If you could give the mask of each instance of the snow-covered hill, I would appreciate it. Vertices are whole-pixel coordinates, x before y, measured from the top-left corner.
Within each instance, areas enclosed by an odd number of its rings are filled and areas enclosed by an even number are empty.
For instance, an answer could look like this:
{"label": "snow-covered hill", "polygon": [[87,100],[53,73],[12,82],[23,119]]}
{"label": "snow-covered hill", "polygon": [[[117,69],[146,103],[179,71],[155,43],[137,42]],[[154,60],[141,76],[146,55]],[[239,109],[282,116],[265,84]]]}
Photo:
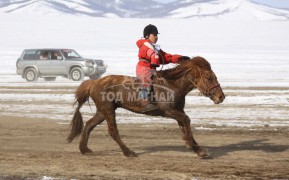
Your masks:
{"label": "snow-covered hill", "polygon": [[209,17],[240,19],[248,19],[271,20],[289,20],[289,11],[287,10],[270,7],[252,2],[247,0],[202,0],[198,1],[194,0],[184,0],[174,4],[175,7],[180,6],[168,13],[168,17],[181,18],[193,18],[191,17],[200,18],[211,18]]}
{"label": "snow-covered hill", "polygon": [[0,3],[0,13],[23,14],[48,15],[51,14],[56,15],[63,14],[83,16],[104,17],[138,18],[202,18],[247,19],[270,20],[289,20],[289,10],[275,8],[255,3],[248,0],[183,0],[165,4],[156,2],[152,0],[2,0]]}
{"label": "snow-covered hill", "polygon": [[163,8],[162,4],[149,0],[5,0],[0,3],[0,13],[4,13],[21,14],[23,13],[28,14],[63,14],[82,15],[98,17],[139,17],[142,12],[148,11],[152,11],[156,10]]}

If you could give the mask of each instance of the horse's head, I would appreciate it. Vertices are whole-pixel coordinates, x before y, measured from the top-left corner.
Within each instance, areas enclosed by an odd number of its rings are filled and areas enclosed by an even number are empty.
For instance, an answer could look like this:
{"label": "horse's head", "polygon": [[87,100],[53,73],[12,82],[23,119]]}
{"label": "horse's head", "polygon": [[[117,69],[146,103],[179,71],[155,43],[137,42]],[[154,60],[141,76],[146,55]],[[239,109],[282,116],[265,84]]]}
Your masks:
{"label": "horse's head", "polygon": [[193,84],[203,95],[208,97],[212,100],[213,100],[215,104],[218,104],[222,102],[225,98],[225,96],[214,72],[212,71],[209,63],[204,58],[200,57],[196,57],[191,60],[192,67],[191,70],[187,73],[187,77]]}

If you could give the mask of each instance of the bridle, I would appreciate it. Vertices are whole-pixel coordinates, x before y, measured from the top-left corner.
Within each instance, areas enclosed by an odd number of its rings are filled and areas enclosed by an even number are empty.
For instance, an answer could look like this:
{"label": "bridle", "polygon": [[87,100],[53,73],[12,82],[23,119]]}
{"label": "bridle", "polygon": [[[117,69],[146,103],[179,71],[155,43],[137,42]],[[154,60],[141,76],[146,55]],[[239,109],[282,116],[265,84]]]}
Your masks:
{"label": "bridle", "polygon": [[[202,73],[202,71],[198,68],[197,68],[199,71],[201,80],[205,86],[205,88],[206,86],[205,91],[201,91],[200,94],[201,95],[203,95],[211,98],[215,92],[217,87],[221,86],[220,85],[219,83],[215,84],[214,84],[210,87],[208,87],[204,80]],[[200,90],[200,89],[196,83],[190,79],[189,80],[194,86]],[[195,68],[195,70],[195,77],[197,73],[196,70]],[[216,77],[214,73],[212,74]]]}

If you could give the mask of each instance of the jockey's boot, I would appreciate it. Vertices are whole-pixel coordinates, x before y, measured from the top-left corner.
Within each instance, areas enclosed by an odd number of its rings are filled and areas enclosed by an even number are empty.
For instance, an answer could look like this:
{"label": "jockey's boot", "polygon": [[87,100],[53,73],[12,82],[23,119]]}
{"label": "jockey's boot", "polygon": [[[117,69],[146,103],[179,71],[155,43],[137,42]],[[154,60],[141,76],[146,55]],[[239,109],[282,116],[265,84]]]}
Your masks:
{"label": "jockey's boot", "polygon": [[151,104],[151,94],[152,93],[148,92],[147,88],[141,88],[140,91],[141,107],[141,109],[142,107],[141,112],[145,113],[143,112],[147,112],[158,109],[158,107],[156,106],[157,105]]}

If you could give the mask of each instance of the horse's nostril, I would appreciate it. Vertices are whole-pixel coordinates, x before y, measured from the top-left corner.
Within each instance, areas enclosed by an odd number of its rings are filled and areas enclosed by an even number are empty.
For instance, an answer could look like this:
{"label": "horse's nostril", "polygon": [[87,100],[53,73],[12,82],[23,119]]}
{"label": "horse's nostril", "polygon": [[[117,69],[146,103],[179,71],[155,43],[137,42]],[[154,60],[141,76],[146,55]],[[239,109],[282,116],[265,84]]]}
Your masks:
{"label": "horse's nostril", "polygon": [[220,95],[219,99],[223,101],[225,98],[225,96],[224,95]]}

